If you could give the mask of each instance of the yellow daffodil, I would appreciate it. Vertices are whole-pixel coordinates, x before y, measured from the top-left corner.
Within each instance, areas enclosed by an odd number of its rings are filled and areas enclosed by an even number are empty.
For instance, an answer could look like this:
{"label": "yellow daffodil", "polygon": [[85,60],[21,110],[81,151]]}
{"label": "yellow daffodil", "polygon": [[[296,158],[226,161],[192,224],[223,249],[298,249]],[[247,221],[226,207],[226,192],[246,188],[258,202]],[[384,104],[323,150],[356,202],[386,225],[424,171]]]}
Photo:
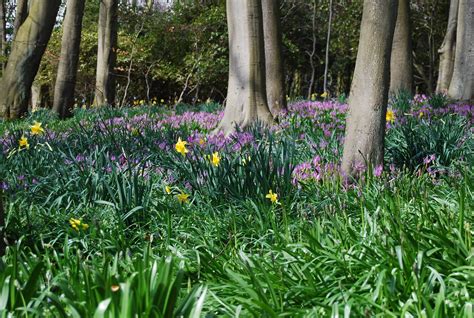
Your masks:
{"label": "yellow daffodil", "polygon": [[213,166],[218,167],[220,162],[220,157],[218,152],[214,152],[212,155],[211,160],[212,165],[215,165]]}
{"label": "yellow daffodil", "polygon": [[421,118],[423,117],[424,113],[422,112],[420,112],[418,117]]}
{"label": "yellow daffodil", "polygon": [[269,193],[266,196],[266,198],[270,200],[273,203],[278,203],[278,194],[272,192],[274,191],[270,190],[269,189]]}
{"label": "yellow daffodil", "polygon": [[34,135],[38,135],[44,132],[44,129],[42,127],[42,123],[38,122],[35,121],[31,127],[31,134]]}
{"label": "yellow daffodil", "polygon": [[317,94],[313,93],[311,96],[311,101],[315,101],[317,96]]}
{"label": "yellow daffodil", "polygon": [[177,200],[182,204],[190,202],[189,201],[189,194],[187,194],[183,192],[182,192],[176,196]]}
{"label": "yellow daffodil", "polygon": [[392,123],[394,122],[396,117],[394,113],[391,109],[388,109],[386,115],[386,121]]}
{"label": "yellow daffodil", "polygon": [[328,97],[328,93],[327,92],[323,92],[321,95],[322,98],[325,99]]}
{"label": "yellow daffodil", "polygon": [[89,225],[85,223],[78,219],[70,218],[69,222],[71,226],[74,230],[79,231],[79,229],[82,229],[84,231],[88,229],[89,227]]}
{"label": "yellow daffodil", "polygon": [[251,157],[249,155],[247,159],[243,158],[242,161],[242,165],[244,165],[244,166],[250,162],[251,161]]}
{"label": "yellow daffodil", "polygon": [[19,146],[20,148],[24,148],[29,149],[29,145],[28,140],[25,136],[22,136],[19,141]]}
{"label": "yellow daffodil", "polygon": [[184,156],[189,152],[187,148],[186,147],[187,143],[186,141],[182,141],[181,138],[178,138],[178,142],[176,143],[175,148],[177,152],[182,154]]}
{"label": "yellow daffodil", "polygon": [[165,191],[168,195],[171,194],[172,190],[171,187],[167,186],[165,186]]}
{"label": "yellow daffodil", "polygon": [[166,102],[164,101],[166,100],[162,99],[160,100],[161,104],[164,104]]}

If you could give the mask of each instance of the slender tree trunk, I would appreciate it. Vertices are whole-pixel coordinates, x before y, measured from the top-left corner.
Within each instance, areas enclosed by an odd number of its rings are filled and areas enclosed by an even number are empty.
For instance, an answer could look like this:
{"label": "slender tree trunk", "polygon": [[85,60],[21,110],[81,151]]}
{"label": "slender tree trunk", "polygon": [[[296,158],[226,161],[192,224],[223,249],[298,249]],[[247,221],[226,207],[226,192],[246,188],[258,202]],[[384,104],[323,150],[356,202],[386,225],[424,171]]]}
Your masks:
{"label": "slender tree trunk", "polygon": [[118,0],[101,0],[100,3],[99,22],[98,41],[97,69],[96,82],[96,90],[94,104],[96,106],[101,106],[107,104],[114,105],[116,93],[115,90],[115,77],[113,73],[116,61],[118,17]]}
{"label": "slender tree trunk", "polygon": [[360,39],[354,75],[351,89],[342,163],[342,172],[348,176],[356,174],[359,166],[367,167],[370,163],[375,166],[383,163],[384,151],[385,120],[388,96],[390,74],[390,59],[397,14],[398,0],[364,0]]}
{"label": "slender tree trunk", "polygon": [[436,90],[437,93],[447,93],[452,78],[454,66],[454,62],[456,42],[456,34],[458,18],[459,0],[451,0],[449,13],[449,17],[447,31],[445,37],[441,46],[438,52],[440,56],[439,72]]}
{"label": "slender tree trunk", "polygon": [[17,0],[16,5],[16,10],[14,24],[14,28],[13,33],[15,37],[20,27],[24,22],[26,19],[28,15],[28,0]]}
{"label": "slender tree trunk", "polygon": [[227,100],[224,116],[218,128],[228,134],[235,130],[236,126],[244,128],[257,121],[267,124],[273,123],[273,118],[267,103],[265,73],[265,57],[262,12],[261,2],[257,0],[227,0],[227,17],[228,21],[230,54],[229,63],[229,78]]}
{"label": "slender tree trunk", "polygon": [[280,16],[279,0],[262,0],[262,7],[265,51],[266,79],[267,101],[273,116],[277,116],[281,111],[287,109],[285,83],[285,79],[282,48],[282,36]]}
{"label": "slender tree trunk", "polygon": [[16,34],[5,72],[0,82],[0,112],[1,116],[7,119],[18,119],[27,112],[29,99],[31,92],[31,87],[39,67],[43,55],[51,35],[59,8],[62,0],[33,0],[31,4],[29,15]]}
{"label": "slender tree trunk", "polygon": [[390,83],[390,93],[395,94],[401,91],[405,91],[413,95],[413,75],[412,38],[410,12],[410,0],[399,0],[398,13],[394,36],[391,56]]}
{"label": "slender tree trunk", "polygon": [[61,52],[56,81],[54,95],[53,110],[62,118],[69,116],[74,104],[74,96],[79,58],[79,54],[81,38],[82,23],[85,5],[85,1],[81,0],[68,0],[66,9],[66,13],[63,24],[63,31],[61,47]]}
{"label": "slender tree trunk", "polygon": [[4,59],[6,58],[6,45],[7,47],[6,38],[6,11],[5,0],[0,0],[0,61],[2,73],[2,75],[6,64]]}
{"label": "slender tree trunk", "polygon": [[464,101],[474,100],[474,0],[459,0],[458,22],[457,26],[455,56],[453,73],[448,93],[451,98]]}
{"label": "slender tree trunk", "polygon": [[32,112],[36,111],[42,107],[43,94],[42,87],[41,83],[35,78],[32,85],[31,90],[30,104]]}
{"label": "slender tree trunk", "polygon": [[326,43],[325,62],[324,78],[323,87],[323,92],[325,93],[328,91],[327,86],[328,78],[329,58],[330,39],[331,37],[332,20],[333,10],[333,0],[330,0],[329,5],[329,13],[328,26]]}
{"label": "slender tree trunk", "polygon": [[316,0],[313,1],[312,10],[313,8],[312,17],[312,50],[309,54],[310,60],[311,73],[311,77],[309,85],[307,94],[307,98],[310,99],[313,92],[314,85],[316,73],[316,68],[314,60],[314,58],[316,54],[316,24],[317,4]]}

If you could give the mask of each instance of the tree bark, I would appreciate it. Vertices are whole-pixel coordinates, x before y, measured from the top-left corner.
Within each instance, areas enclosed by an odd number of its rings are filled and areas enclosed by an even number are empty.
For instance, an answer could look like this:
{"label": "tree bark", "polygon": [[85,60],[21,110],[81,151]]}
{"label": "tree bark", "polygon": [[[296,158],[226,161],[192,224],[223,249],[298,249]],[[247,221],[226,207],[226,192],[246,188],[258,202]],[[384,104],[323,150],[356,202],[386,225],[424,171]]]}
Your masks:
{"label": "tree bark", "polygon": [[7,119],[18,119],[27,112],[29,99],[31,92],[31,87],[39,67],[43,55],[51,35],[59,8],[62,0],[33,0],[31,4],[29,15],[18,31],[13,42],[12,48],[4,74],[0,82],[0,112],[1,116]]}
{"label": "tree bark", "polygon": [[6,11],[5,0],[0,0],[0,63],[1,65],[2,75],[5,67],[6,50],[7,43],[6,42]]}
{"label": "tree bark", "polygon": [[474,100],[474,0],[459,0],[458,21],[457,26],[455,56],[453,73],[448,93],[450,97],[456,100],[465,101]]}
{"label": "tree bark", "polygon": [[264,124],[273,124],[273,117],[268,106],[266,92],[265,67],[265,56],[262,11],[261,2],[257,0],[227,0],[227,15],[229,34],[229,76],[227,102],[223,118],[218,128],[228,134],[235,130],[236,126],[244,128],[258,121]]}
{"label": "tree bark", "polygon": [[458,18],[459,0],[451,0],[450,7],[448,25],[446,34],[442,44],[438,52],[440,56],[439,72],[436,90],[437,93],[447,93],[452,78],[454,66],[454,62],[456,42],[456,34]]}
{"label": "tree bark", "polygon": [[263,27],[264,33],[265,57],[266,79],[267,101],[272,114],[276,116],[283,110],[287,110],[284,69],[283,62],[281,21],[280,20],[280,9],[278,0],[262,0]]}
{"label": "tree bark", "polygon": [[328,25],[326,42],[325,63],[324,74],[323,89],[323,93],[327,93],[328,91],[327,86],[328,80],[329,60],[329,54],[331,35],[332,24],[333,6],[333,0],[330,0],[329,5],[329,12]]}
{"label": "tree bark", "polygon": [[398,12],[394,36],[391,56],[390,83],[390,93],[395,94],[401,91],[404,91],[413,94],[413,68],[411,20],[410,15],[410,0],[399,0]]}
{"label": "tree bark", "polygon": [[16,6],[16,10],[14,24],[14,28],[13,33],[16,37],[16,35],[20,27],[24,22],[26,19],[28,15],[28,0],[17,0]]}
{"label": "tree bark", "polygon": [[67,5],[65,18],[63,24],[63,31],[61,47],[61,52],[54,94],[53,111],[59,114],[60,118],[64,118],[70,115],[74,104],[74,96],[79,58],[82,25],[85,3],[83,0],[68,0]]}
{"label": "tree bark", "polygon": [[377,166],[383,163],[384,151],[385,119],[387,106],[390,74],[390,59],[397,13],[398,0],[364,0],[360,39],[354,75],[349,102],[349,110],[346,129],[342,162],[342,172],[348,176],[353,176],[357,173],[360,166],[365,167],[369,165]]}
{"label": "tree bark", "polygon": [[115,104],[115,77],[113,73],[116,61],[117,39],[118,17],[118,0],[100,0],[99,20],[97,64],[96,85],[96,90],[94,104],[96,106],[100,106],[108,104],[113,105]]}

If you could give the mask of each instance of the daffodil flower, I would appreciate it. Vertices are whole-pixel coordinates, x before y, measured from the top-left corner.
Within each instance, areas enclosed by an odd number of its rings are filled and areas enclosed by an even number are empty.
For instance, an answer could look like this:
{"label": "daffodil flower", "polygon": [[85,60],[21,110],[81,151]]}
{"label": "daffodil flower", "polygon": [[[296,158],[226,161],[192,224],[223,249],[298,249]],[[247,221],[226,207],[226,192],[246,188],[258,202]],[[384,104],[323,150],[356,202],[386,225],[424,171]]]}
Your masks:
{"label": "daffodil flower", "polygon": [[220,157],[218,152],[214,152],[212,155],[210,160],[213,166],[218,167],[220,162]]}
{"label": "daffodil flower", "polygon": [[396,117],[394,112],[392,111],[394,110],[388,109],[386,115],[386,121],[392,123],[394,122]]}
{"label": "daffodil flower", "polygon": [[25,136],[22,136],[19,141],[19,145],[20,149],[23,148],[29,149],[29,145],[28,140]]}
{"label": "daffodil flower", "polygon": [[177,152],[182,154],[184,157],[189,151],[186,147],[187,143],[186,141],[182,141],[181,138],[178,138],[178,142],[176,143],[175,148]]}
{"label": "daffodil flower", "polygon": [[89,227],[89,225],[85,223],[84,224],[81,220],[73,218],[70,218],[69,222],[71,226],[74,230],[78,231],[81,229],[84,231],[88,229]]}
{"label": "daffodil flower", "polygon": [[266,198],[270,200],[273,204],[278,203],[278,194],[272,192],[274,191],[270,190],[269,189],[269,193],[266,196]]}
{"label": "daffodil flower", "polygon": [[189,201],[189,194],[187,194],[183,192],[182,192],[176,196],[177,200],[182,204],[190,202]]}
{"label": "daffodil flower", "polygon": [[35,121],[31,127],[31,134],[34,135],[38,135],[44,132],[44,129],[42,127],[42,123],[38,122]]}

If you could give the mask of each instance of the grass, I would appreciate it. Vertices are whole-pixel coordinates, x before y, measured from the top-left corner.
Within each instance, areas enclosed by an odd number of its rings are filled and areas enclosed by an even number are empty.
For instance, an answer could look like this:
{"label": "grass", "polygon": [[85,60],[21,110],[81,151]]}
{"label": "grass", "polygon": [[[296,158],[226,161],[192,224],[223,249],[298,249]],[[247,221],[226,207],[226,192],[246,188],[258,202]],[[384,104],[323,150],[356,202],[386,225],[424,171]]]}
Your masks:
{"label": "grass", "polygon": [[[3,153],[0,162],[6,197],[6,234],[10,245],[0,263],[0,312],[5,316],[184,317],[329,317],[390,317],[407,316],[432,317],[472,317],[472,301],[474,290],[473,201],[472,136],[472,111],[435,108],[414,103],[408,115],[399,114],[388,130],[386,167],[381,174],[368,170],[357,183],[348,183],[337,174],[346,106],[331,102],[319,103],[300,102],[294,105],[279,129],[270,132],[258,127],[237,133],[229,139],[207,134],[220,117],[216,112],[187,112],[183,105],[177,115],[157,108],[146,108],[82,111],[69,121],[59,122],[45,113],[21,122],[4,124]],[[188,140],[189,153],[184,157],[173,149],[178,137]],[[48,127],[43,135],[29,135],[29,126],[35,119]],[[30,149],[18,149],[18,140],[23,134],[29,138]],[[75,231],[69,223],[72,217],[89,226]],[[217,151],[222,159],[216,168],[207,156]],[[270,202],[265,196],[271,190],[278,195],[278,204]],[[423,142],[413,143],[411,131],[419,131]],[[187,202],[179,203],[177,195],[189,194]]]}

